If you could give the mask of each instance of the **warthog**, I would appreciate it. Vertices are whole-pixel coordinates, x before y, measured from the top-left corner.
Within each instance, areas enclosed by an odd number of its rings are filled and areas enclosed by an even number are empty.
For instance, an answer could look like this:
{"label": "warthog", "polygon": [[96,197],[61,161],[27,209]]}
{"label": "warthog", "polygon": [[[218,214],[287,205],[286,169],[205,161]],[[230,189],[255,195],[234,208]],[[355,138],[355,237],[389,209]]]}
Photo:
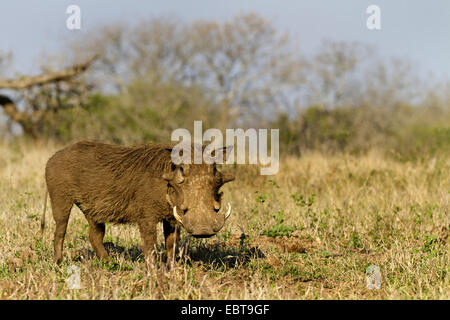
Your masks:
{"label": "warthog", "polygon": [[[47,189],[51,202],[53,215],[56,225],[54,236],[54,257],[56,264],[62,261],[63,243],[71,209],[74,203],[83,212],[89,224],[89,240],[98,257],[105,260],[108,256],[103,244],[106,222],[117,223],[137,223],[143,243],[143,253],[148,262],[156,245],[156,225],[162,221],[168,260],[173,257],[174,247],[179,236],[177,221],[184,227],[186,231],[196,237],[209,237],[215,235],[223,226],[231,211],[230,205],[226,214],[219,213],[223,192],[218,192],[222,185],[235,179],[233,175],[219,172],[215,163],[208,164],[203,161],[199,164],[174,164],[171,159],[172,147],[168,145],[152,144],[128,147],[83,141],[69,146],[55,153],[47,162],[45,173]],[[45,205],[41,225],[42,232],[45,226]],[[212,152],[225,152],[225,147]]]}

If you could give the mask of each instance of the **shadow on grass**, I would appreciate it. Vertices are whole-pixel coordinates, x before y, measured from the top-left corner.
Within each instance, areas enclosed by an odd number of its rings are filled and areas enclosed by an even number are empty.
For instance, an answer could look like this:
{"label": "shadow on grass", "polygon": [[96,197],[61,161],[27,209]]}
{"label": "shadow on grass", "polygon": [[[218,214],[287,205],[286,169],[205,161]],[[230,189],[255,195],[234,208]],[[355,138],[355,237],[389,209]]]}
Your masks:
{"label": "shadow on grass", "polygon": [[[130,260],[134,262],[136,261],[143,262],[144,258],[142,250],[136,246],[132,246],[131,248],[126,248],[122,246],[117,245],[111,242],[104,242],[104,246],[109,256],[113,258],[120,257],[126,260]],[[95,259],[97,257],[94,251],[90,249],[84,249],[78,251],[74,257],[72,261],[78,261]]]}
{"label": "shadow on grass", "polygon": [[[247,265],[251,260],[265,257],[262,251],[255,247],[251,247],[247,245],[230,246],[225,243],[208,244],[203,241],[192,241],[188,240],[182,241],[178,253],[183,253],[183,255],[177,254],[177,259],[178,263],[185,263],[189,265],[200,263],[208,269],[233,268]],[[111,242],[105,242],[104,245],[110,257],[115,258],[121,258],[135,262],[144,262],[144,256],[142,250],[136,246],[129,248],[117,245]],[[90,249],[85,249],[77,252],[71,260],[76,261],[95,259],[96,255],[94,251]],[[164,246],[158,246],[158,254],[162,262],[167,260]]]}
{"label": "shadow on grass", "polygon": [[187,253],[184,258],[186,263],[190,264],[198,262],[202,263],[204,267],[211,269],[232,268],[236,268],[247,265],[252,260],[266,257],[261,250],[255,247],[251,247],[247,245],[230,246],[225,243],[218,243],[214,245],[208,245],[201,241],[187,246]]}

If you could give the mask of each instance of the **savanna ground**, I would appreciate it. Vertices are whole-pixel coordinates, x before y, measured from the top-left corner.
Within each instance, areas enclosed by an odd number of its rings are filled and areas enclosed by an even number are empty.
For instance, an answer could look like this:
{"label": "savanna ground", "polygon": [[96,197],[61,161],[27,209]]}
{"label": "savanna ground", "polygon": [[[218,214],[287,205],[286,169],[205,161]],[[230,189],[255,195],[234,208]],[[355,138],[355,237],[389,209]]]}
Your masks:
{"label": "savanna ground", "polygon": [[[47,208],[47,225],[42,241],[39,232],[45,186],[43,175],[45,162],[61,146],[37,144],[0,144],[0,298],[5,299],[448,299],[450,295],[448,240],[449,222],[450,163],[447,157],[431,157],[418,161],[398,161],[373,151],[361,156],[343,155],[326,156],[318,153],[305,154],[300,158],[282,156],[279,173],[274,176],[260,176],[258,168],[251,166],[226,167],[221,170],[235,172],[237,179],[224,187],[225,201],[233,204],[232,216],[216,237],[201,240],[191,239],[182,232],[181,247],[186,254],[170,271],[157,265],[147,271],[140,252],[140,237],[137,227],[132,225],[108,225],[105,238],[112,258],[107,264],[94,257],[88,239],[88,225],[81,212],[74,207],[70,220],[64,248],[64,262],[59,266],[54,265],[52,244],[54,225],[51,208]],[[371,265],[379,266],[381,274],[380,290],[368,290],[366,269]],[[81,289],[68,289],[68,268],[71,264],[79,267]],[[164,259],[162,227],[159,231],[160,255]]]}

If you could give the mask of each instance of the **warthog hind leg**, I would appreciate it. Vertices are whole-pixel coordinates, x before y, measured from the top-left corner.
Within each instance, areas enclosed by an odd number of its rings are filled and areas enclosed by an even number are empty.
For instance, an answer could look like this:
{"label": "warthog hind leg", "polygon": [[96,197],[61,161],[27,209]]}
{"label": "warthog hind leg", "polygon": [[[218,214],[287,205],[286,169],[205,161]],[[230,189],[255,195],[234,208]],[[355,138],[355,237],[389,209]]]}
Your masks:
{"label": "warthog hind leg", "polygon": [[54,261],[58,264],[62,261],[63,245],[68,223],[71,209],[73,204],[71,201],[60,195],[57,195],[53,192],[49,192],[52,205],[52,213],[56,224],[54,236]]}
{"label": "warthog hind leg", "polygon": [[105,224],[103,223],[97,223],[92,220],[88,218],[89,226],[89,239],[92,246],[95,252],[100,259],[105,260],[108,258],[108,254],[103,244],[103,240],[105,233]]}

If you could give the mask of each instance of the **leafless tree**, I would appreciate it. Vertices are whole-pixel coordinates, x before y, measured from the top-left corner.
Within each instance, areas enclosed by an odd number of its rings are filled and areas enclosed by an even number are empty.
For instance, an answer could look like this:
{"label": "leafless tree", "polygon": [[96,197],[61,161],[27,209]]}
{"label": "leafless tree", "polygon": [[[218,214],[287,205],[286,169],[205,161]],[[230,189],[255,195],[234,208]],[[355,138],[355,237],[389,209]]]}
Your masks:
{"label": "leafless tree", "polygon": [[308,84],[310,88],[307,103],[309,105],[320,105],[327,109],[341,106],[354,107],[360,102],[363,89],[363,77],[365,65],[371,56],[373,49],[369,46],[360,44],[326,40],[322,44],[317,54],[310,59],[308,66],[309,75]]}
{"label": "leafless tree", "polygon": [[299,54],[292,45],[287,35],[277,31],[271,22],[255,14],[240,15],[228,22],[221,22],[200,20],[190,24],[184,23],[172,18],[156,18],[142,22],[133,27],[121,23],[101,28],[96,32],[82,38],[83,48],[99,54],[100,58],[95,67],[104,78],[112,81],[117,92],[125,93],[133,83],[140,82],[152,86],[167,83],[205,89],[214,103],[220,108],[217,113],[223,126],[233,123],[242,118],[251,119],[269,110],[272,115],[278,108],[287,107],[302,82],[302,61]]}

